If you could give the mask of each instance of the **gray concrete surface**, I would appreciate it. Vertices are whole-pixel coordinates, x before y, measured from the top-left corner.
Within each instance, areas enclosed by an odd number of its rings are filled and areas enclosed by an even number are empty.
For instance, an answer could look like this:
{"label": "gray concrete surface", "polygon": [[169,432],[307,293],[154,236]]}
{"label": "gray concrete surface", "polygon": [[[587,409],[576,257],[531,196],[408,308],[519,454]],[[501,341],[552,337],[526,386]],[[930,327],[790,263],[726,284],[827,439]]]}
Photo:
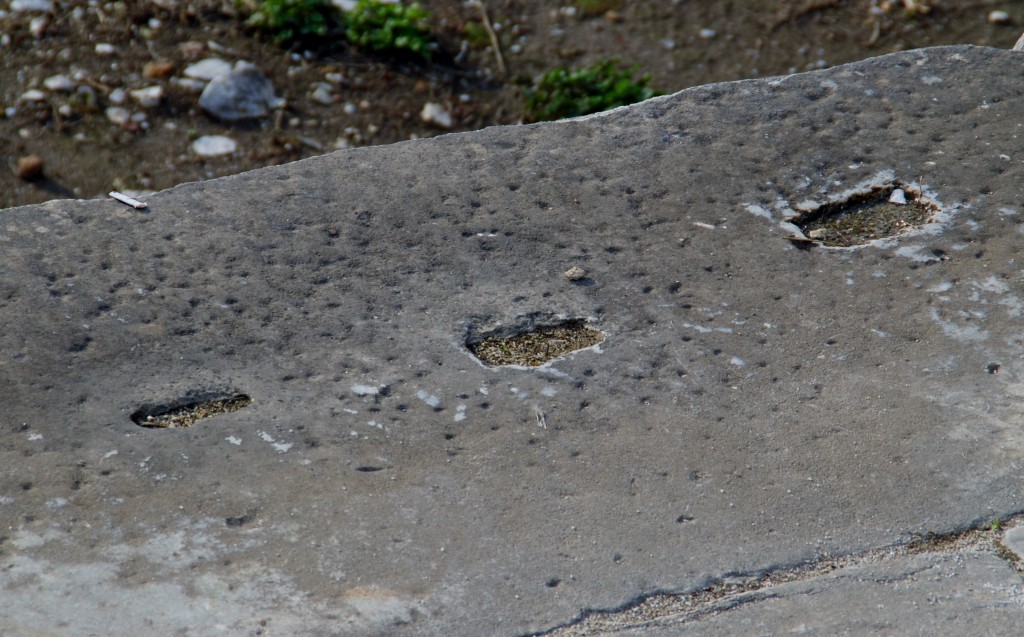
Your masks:
{"label": "gray concrete surface", "polygon": [[855,565],[805,581],[791,582],[733,596],[695,612],[663,612],[659,617],[637,621],[625,620],[619,628],[611,620],[598,632],[566,631],[562,634],[596,634],[619,637],[669,637],[759,635],[1015,635],[1024,627],[1021,575],[992,552],[972,551],[909,555],[870,563]]}
{"label": "gray concrete surface", "polygon": [[[111,201],[65,201],[0,211],[0,634],[525,635],[568,625],[588,609],[613,609],[654,593],[696,591],[722,580],[907,542],[918,534],[955,532],[1023,511],[1024,398],[1021,164],[1024,159],[1023,54],[970,46],[904,52],[810,74],[699,87],[605,115],[537,126],[500,128],[333,155],[157,193],[142,212]],[[785,239],[792,211],[894,180],[918,188],[941,207],[932,225],[854,249],[800,248]],[[607,335],[604,343],[537,369],[485,368],[465,350],[467,335],[559,317],[586,318]],[[947,584],[997,582],[997,586],[958,602],[956,613],[999,635],[1021,623],[1020,579],[986,554],[894,564],[899,582],[916,572],[953,573]],[[858,587],[842,577],[821,584],[821,596],[797,585],[778,600],[740,606],[731,621],[856,633],[862,625],[813,609],[815,599],[848,599],[851,612],[887,595],[885,585]],[[129,417],[138,410],[217,392],[248,394],[253,404],[184,429],[141,429]],[[921,585],[900,590],[891,634],[911,634],[924,624],[928,595],[955,596],[950,587]],[[960,623],[935,623],[931,634],[962,634]],[[576,284],[561,276],[572,265],[588,270]]]}

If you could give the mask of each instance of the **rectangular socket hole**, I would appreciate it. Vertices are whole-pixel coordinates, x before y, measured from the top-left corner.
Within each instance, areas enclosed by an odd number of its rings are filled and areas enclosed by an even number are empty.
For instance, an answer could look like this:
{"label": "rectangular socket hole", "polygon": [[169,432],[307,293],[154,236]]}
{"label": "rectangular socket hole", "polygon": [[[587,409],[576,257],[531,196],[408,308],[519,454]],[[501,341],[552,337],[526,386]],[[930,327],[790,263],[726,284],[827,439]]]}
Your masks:
{"label": "rectangular socket hole", "polygon": [[848,247],[898,235],[912,228],[928,224],[938,211],[938,206],[924,198],[920,192],[896,181],[890,185],[876,187],[866,192],[855,194],[843,201],[829,203],[800,215],[790,221],[800,228],[807,240],[833,247]]}
{"label": "rectangular socket hole", "polygon": [[251,404],[252,400],[247,394],[222,395],[193,397],[171,404],[144,406],[131,414],[132,421],[137,425],[148,428],[186,428],[203,419],[222,414],[237,411]]}

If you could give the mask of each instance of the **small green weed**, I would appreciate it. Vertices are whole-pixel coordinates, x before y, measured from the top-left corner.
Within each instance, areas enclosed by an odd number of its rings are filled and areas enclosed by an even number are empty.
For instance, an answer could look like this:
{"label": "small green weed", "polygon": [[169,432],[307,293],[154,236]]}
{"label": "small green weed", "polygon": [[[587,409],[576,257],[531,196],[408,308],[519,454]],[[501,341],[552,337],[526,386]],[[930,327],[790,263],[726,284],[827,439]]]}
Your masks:
{"label": "small green weed", "polygon": [[996,518],[991,522],[990,527],[991,531],[995,533],[1001,532],[1003,527],[1001,519]]}
{"label": "small green weed", "polygon": [[490,41],[489,36],[485,28],[480,22],[467,21],[463,29],[463,35],[470,45],[470,46],[483,48],[490,45]]}
{"label": "small green weed", "polygon": [[349,41],[357,46],[381,52],[398,52],[407,51],[429,60],[436,47],[435,40],[425,23],[431,15],[417,3],[406,5],[394,3],[386,3],[379,0],[359,0],[355,8],[346,14],[346,35]]}
{"label": "small green weed", "polygon": [[557,68],[545,74],[529,88],[525,90],[526,100],[526,118],[531,121],[553,120],[590,114],[642,101],[661,94],[648,86],[651,76],[646,74],[634,82],[636,67],[621,68],[616,60],[607,60],[595,64],[587,68],[572,70]]}
{"label": "small green weed", "polygon": [[575,4],[584,15],[594,16],[601,15],[611,10],[616,10],[620,8],[621,0],[576,0]]}
{"label": "small green weed", "polygon": [[247,21],[247,25],[272,34],[277,44],[286,45],[297,43],[309,43],[326,38],[330,30],[338,23],[338,11],[328,0],[262,0],[257,11]]}

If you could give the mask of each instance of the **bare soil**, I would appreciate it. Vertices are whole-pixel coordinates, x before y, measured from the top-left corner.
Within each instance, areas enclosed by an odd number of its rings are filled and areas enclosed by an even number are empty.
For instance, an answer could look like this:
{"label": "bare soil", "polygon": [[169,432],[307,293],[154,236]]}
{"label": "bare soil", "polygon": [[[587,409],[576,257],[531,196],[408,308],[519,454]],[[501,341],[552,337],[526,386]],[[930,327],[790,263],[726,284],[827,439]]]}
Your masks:
{"label": "bare soil", "polygon": [[[459,0],[422,0],[444,53],[430,63],[372,54],[342,45],[329,52],[287,50],[246,28],[247,11],[229,0],[152,0],[118,2],[58,1],[51,13],[15,11],[0,3],[0,140],[5,156],[0,172],[0,208],[59,198],[103,196],[108,190],[149,191],[298,159],[347,147],[380,144],[523,121],[522,88],[555,66],[579,67],[612,57],[652,75],[652,86],[666,93],[705,83],[786,74],[835,65],[894,51],[943,44],[972,44],[1010,48],[1024,28],[1024,7],[1014,2],[954,0],[760,0],[676,1],[565,0],[560,4],[523,0],[485,0],[484,5],[498,37],[507,72],[502,73],[494,51],[480,34],[481,10]],[[214,120],[198,108],[198,95],[175,84],[186,66],[205,57],[250,61],[266,73],[288,106],[263,120],[235,125]],[[136,114],[136,121],[116,125],[104,114],[117,88],[127,91],[157,85],[164,87],[160,105],[144,109],[129,98],[122,106]],[[200,135],[228,135],[238,142],[238,151],[225,157],[201,158],[191,150],[191,142]],[[43,81],[60,73],[93,90],[95,100],[46,88]],[[428,101],[439,104],[453,116],[450,129],[422,120],[421,112]],[[43,159],[42,175],[32,179],[18,178],[18,160],[31,154]],[[323,82],[331,85],[330,104],[312,100],[313,91]],[[25,101],[24,95],[34,89],[44,92],[43,100]],[[1008,21],[992,22],[992,11],[1008,12]],[[98,43],[113,45],[113,54],[97,54]]]}

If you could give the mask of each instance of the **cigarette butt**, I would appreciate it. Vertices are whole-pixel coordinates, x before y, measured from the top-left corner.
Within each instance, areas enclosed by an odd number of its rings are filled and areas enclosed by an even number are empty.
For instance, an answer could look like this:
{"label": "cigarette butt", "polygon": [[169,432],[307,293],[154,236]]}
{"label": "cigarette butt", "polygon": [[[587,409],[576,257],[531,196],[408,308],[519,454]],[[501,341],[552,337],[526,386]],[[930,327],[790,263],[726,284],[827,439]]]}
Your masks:
{"label": "cigarette butt", "polygon": [[128,205],[136,209],[143,209],[148,207],[146,203],[134,199],[116,191],[111,191],[109,194],[110,197]]}

